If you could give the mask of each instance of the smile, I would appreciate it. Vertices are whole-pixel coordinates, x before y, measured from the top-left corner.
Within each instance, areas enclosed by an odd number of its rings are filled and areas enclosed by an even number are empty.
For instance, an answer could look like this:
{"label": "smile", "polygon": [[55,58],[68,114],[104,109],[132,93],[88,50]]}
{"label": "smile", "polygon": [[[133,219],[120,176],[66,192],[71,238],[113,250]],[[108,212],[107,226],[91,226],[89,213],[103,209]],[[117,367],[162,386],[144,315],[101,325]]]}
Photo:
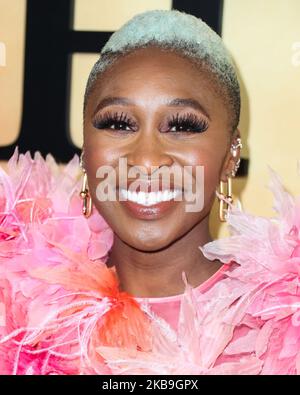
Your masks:
{"label": "smile", "polygon": [[150,206],[158,204],[158,203],[170,201],[176,198],[182,191],[180,190],[168,190],[153,192],[149,192],[149,193],[141,191],[137,192],[136,191],[132,192],[128,190],[124,189],[120,189],[120,195],[122,199],[131,201],[140,205],[146,206]]}

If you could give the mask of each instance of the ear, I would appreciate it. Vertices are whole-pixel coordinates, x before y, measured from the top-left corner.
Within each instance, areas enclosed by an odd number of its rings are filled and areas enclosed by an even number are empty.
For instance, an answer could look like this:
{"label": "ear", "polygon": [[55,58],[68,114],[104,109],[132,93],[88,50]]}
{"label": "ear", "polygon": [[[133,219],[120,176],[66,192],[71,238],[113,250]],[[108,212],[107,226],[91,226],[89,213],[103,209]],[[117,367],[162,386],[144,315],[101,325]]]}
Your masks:
{"label": "ear", "polygon": [[235,176],[237,164],[239,163],[240,159],[241,144],[239,144],[241,137],[240,130],[237,128],[232,135],[230,141],[230,146],[227,153],[222,170],[220,179],[224,182],[226,182],[228,178],[229,177],[233,177]]}

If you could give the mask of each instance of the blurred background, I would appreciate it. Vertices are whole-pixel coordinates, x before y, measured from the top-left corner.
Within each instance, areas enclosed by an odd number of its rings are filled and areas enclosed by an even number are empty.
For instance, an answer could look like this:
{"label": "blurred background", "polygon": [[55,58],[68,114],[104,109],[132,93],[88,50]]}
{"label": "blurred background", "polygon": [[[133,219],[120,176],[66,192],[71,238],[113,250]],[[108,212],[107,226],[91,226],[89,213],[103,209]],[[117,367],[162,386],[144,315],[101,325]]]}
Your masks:
{"label": "blurred background", "polygon": [[[268,166],[272,167],[282,178],[288,190],[294,194],[300,194],[300,170],[297,174],[297,164],[300,159],[300,0],[212,0],[208,1],[196,0],[47,0],[0,0],[0,164],[4,167],[17,144],[21,152],[38,150],[44,155],[49,152],[63,165],[76,153],[80,153],[82,142],[82,116],[83,94],[88,75],[102,47],[112,33],[135,14],[152,9],[179,9],[202,18],[221,35],[235,62],[242,90],[242,111],[240,125],[243,143],[242,155],[243,159],[239,175],[233,182],[234,197],[240,199],[245,210],[260,215],[274,215],[272,208],[272,195],[267,188],[269,177]],[[218,223],[216,202],[211,220],[212,235],[226,234],[225,228]]]}

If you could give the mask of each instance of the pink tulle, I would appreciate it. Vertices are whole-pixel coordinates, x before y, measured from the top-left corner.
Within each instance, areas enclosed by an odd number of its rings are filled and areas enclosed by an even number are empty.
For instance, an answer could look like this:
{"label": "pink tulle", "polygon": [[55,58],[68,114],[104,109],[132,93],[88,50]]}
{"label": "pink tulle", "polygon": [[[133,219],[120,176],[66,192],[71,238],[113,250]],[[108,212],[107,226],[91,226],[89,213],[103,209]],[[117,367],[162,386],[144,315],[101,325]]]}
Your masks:
{"label": "pink tulle", "polygon": [[192,289],[184,275],[185,292],[180,299],[178,314],[178,324],[175,328],[157,312],[147,300],[139,301],[119,290],[116,271],[104,265],[113,242],[113,232],[95,209],[89,220],[82,217],[79,191],[81,186],[79,159],[77,155],[62,169],[49,154],[44,161],[38,151],[32,159],[29,153],[19,155],[17,148],[8,163],[7,173],[0,168],[0,374],[246,374],[300,374],[300,199],[292,197],[284,188],[278,176],[272,169],[270,187],[274,196],[274,208],[278,216],[267,218],[250,215],[237,206],[231,208],[228,219],[231,236],[214,241],[199,248],[208,259],[218,259],[225,263],[232,262],[222,273],[221,278],[204,288]]}

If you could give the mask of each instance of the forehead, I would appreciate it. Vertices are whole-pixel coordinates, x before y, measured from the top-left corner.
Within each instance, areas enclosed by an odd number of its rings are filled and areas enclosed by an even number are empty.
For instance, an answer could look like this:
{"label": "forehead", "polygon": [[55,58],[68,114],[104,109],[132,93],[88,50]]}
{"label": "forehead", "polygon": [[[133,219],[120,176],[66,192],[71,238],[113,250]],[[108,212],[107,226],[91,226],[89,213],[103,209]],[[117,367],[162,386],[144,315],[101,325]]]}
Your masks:
{"label": "forehead", "polygon": [[140,82],[141,84],[148,85],[152,82],[161,82],[165,81],[170,84],[170,88],[187,89],[191,89],[195,88],[195,83],[209,87],[213,81],[213,77],[209,71],[203,66],[173,51],[153,47],[139,49],[120,57],[103,73],[99,79],[99,85],[104,89],[108,84],[110,88],[117,85],[126,86],[130,87],[130,84]]}
{"label": "forehead", "polygon": [[209,69],[204,65],[191,60],[173,51],[163,49],[155,47],[148,47],[139,49],[122,56],[113,62],[100,76],[95,84],[91,97],[91,101],[95,104],[104,97],[109,96],[118,96],[127,97],[141,103],[150,104],[158,103],[168,98],[179,97],[196,99],[201,103],[211,112],[219,112],[221,116],[227,116],[224,106],[224,99],[218,82]]}
{"label": "forehead", "polygon": [[157,67],[163,70],[164,69],[171,71],[172,70],[178,70],[178,72],[181,68],[190,69],[195,68],[195,64],[190,60],[186,57],[179,53],[174,50],[167,49],[151,46],[144,48],[139,48],[124,54],[116,61],[110,69],[115,71],[124,70],[129,67],[134,67],[139,68],[140,64],[142,64],[144,69],[148,64],[150,68],[151,67]]}

